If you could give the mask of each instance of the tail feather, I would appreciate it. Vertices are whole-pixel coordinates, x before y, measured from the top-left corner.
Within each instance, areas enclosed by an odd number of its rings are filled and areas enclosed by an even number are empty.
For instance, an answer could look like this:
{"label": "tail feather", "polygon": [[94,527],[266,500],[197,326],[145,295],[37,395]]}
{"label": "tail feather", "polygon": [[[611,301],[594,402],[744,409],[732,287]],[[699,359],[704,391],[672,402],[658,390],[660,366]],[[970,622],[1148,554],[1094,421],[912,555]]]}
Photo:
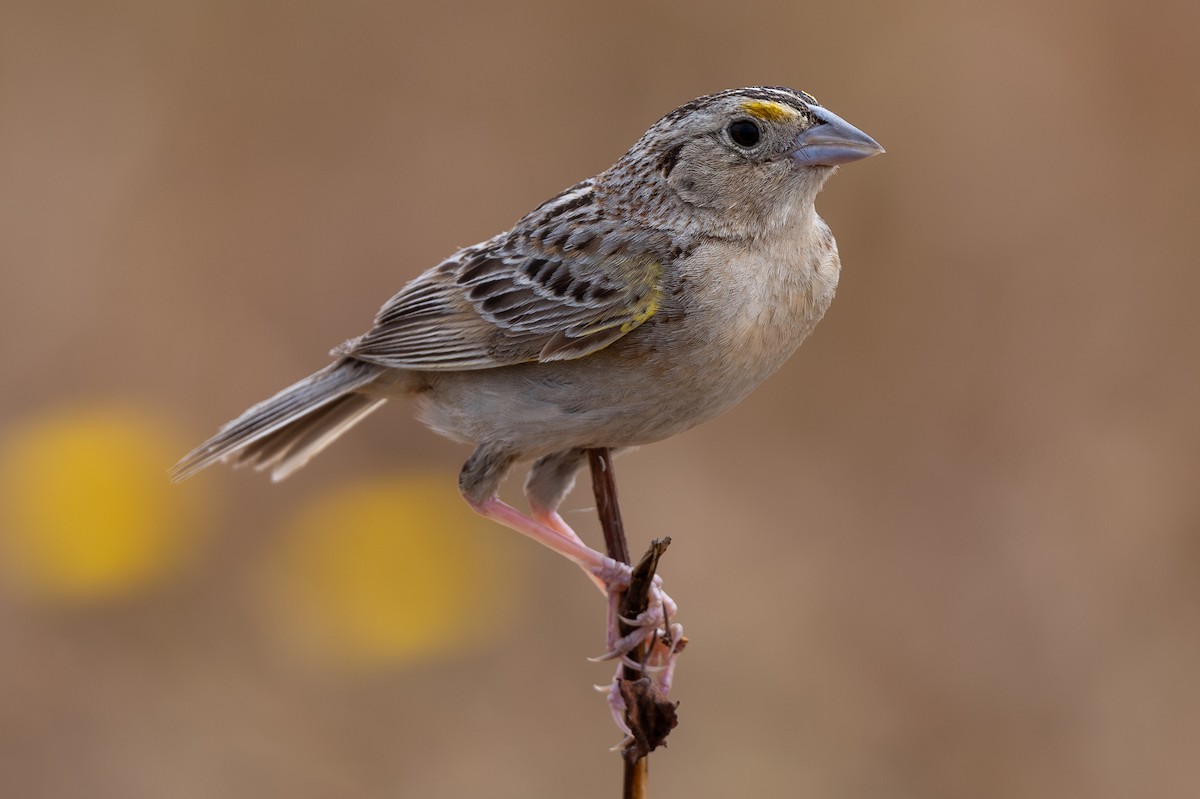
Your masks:
{"label": "tail feather", "polygon": [[384,370],[381,366],[345,357],[256,405],[222,428],[216,435],[183,458],[171,471],[172,481],[182,480],[218,461],[227,460],[256,464],[263,468],[275,464],[274,479],[281,479],[299,467],[348,428],[382,403],[383,399],[358,395],[356,391],[373,381]]}
{"label": "tail feather", "polygon": [[351,394],[342,397],[288,426],[249,445],[235,456],[237,466],[252,464],[257,471],[270,470],[273,481],[283,480],[300,468],[347,430],[385,402],[386,398],[374,398],[358,394]]}

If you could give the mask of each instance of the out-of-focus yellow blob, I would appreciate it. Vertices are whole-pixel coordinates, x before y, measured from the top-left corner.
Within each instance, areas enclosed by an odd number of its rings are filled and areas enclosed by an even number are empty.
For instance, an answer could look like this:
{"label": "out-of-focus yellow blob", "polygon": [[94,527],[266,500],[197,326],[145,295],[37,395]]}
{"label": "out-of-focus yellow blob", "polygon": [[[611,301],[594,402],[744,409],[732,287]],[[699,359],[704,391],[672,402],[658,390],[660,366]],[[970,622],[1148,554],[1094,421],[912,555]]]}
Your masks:
{"label": "out-of-focus yellow blob", "polygon": [[480,520],[464,503],[451,480],[411,476],[356,485],[323,495],[301,510],[284,541],[271,578],[273,608],[319,657],[346,665],[373,666],[444,653],[470,644],[510,622],[520,581],[511,558],[512,548],[501,544],[505,531]]}
{"label": "out-of-focus yellow blob", "polygon": [[129,409],[80,408],[31,419],[10,429],[0,452],[0,543],[4,570],[14,588],[37,599],[83,602],[123,597],[176,575],[194,549],[193,511],[198,507],[196,490],[170,484],[165,471],[179,453],[178,439],[161,424]]}

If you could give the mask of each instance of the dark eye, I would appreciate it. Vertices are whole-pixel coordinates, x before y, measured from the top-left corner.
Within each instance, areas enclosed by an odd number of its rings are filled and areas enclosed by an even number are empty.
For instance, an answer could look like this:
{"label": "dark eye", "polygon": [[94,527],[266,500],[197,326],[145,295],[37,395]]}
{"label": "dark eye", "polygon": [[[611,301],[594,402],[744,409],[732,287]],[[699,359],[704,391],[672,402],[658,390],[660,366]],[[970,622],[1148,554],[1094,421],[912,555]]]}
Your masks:
{"label": "dark eye", "polygon": [[748,120],[736,120],[729,125],[727,130],[731,140],[740,147],[747,148],[753,147],[760,141],[761,133],[759,126],[755,122]]}

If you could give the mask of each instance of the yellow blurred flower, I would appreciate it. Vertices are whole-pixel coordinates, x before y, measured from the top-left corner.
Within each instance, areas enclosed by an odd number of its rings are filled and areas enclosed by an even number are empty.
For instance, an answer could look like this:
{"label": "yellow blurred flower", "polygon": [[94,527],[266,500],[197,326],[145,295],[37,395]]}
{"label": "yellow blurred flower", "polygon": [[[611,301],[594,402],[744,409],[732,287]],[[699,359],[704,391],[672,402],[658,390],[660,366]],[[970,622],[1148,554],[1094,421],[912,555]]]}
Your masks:
{"label": "yellow blurred flower", "polygon": [[177,438],[160,423],[130,409],[85,407],[48,414],[22,422],[9,431],[0,458],[0,545],[4,569],[14,588],[36,599],[78,601],[101,600],[125,596],[163,581],[177,573],[194,550],[194,512],[198,507],[196,490],[170,485],[165,472],[178,453]]}
{"label": "yellow blurred flower", "polygon": [[323,659],[362,666],[380,665],[457,649],[510,622],[520,580],[510,556],[515,549],[502,543],[506,532],[479,519],[463,502],[452,479],[410,476],[350,486],[320,496],[297,514],[270,573],[271,605],[287,628]]}

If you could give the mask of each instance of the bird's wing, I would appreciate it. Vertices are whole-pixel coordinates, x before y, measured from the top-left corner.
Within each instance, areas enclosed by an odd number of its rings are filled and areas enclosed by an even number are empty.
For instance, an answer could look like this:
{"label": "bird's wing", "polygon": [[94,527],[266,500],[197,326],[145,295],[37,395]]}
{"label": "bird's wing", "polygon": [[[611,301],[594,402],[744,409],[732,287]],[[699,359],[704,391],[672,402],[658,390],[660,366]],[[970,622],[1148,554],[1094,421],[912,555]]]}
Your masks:
{"label": "bird's wing", "polygon": [[619,254],[588,254],[576,248],[565,253],[560,246],[551,251],[516,237],[507,237],[462,252],[416,278],[381,309],[371,331],[347,343],[336,352],[394,368],[430,370],[482,369],[525,362],[575,359],[604,348],[651,317],[658,308],[664,260],[645,249]]}

